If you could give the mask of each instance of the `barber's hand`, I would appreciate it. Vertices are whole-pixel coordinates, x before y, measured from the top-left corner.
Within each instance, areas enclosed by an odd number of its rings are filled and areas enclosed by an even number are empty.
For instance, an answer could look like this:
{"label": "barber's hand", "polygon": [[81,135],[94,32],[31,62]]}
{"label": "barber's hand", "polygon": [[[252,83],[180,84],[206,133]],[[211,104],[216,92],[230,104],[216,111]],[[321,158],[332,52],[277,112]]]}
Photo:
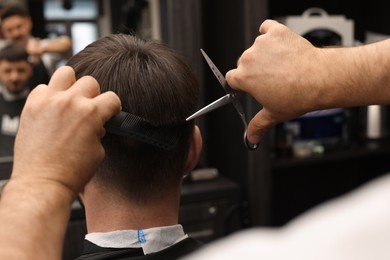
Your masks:
{"label": "barber's hand", "polygon": [[90,179],[104,156],[104,150],[99,140],[106,134],[103,126],[105,122],[120,111],[120,99],[112,92],[100,93],[99,85],[94,78],[87,76],[76,81],[75,74],[71,67],[62,67],[54,73],[48,85],[39,85],[30,94],[23,110],[19,128],[15,143],[13,177],[26,181],[41,182],[50,182],[56,185],[62,185],[76,195]]}
{"label": "barber's hand", "polygon": [[315,90],[312,90],[309,78],[313,72],[311,68],[316,61],[319,54],[319,50],[306,40],[283,25],[273,20],[267,20],[260,26],[260,30],[261,35],[257,37],[253,45],[243,53],[238,61],[237,68],[230,71],[226,74],[227,81],[231,87],[248,93],[254,97],[264,108],[253,118],[249,124],[247,132],[248,141],[253,144],[259,143],[264,134],[273,126],[279,122],[297,117],[312,109],[308,103],[312,102],[312,94]]}
{"label": "barber's hand", "polygon": [[29,39],[26,49],[31,58],[30,63],[31,61],[33,65],[37,65],[40,62],[43,52],[42,48],[40,44],[40,40],[39,38],[35,38],[30,40]]}

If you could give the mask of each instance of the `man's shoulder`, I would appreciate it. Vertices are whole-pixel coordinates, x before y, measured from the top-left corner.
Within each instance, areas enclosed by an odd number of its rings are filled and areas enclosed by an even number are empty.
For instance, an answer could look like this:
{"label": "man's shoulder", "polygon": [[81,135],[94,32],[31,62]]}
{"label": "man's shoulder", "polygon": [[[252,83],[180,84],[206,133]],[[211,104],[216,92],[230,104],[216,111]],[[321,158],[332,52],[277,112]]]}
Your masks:
{"label": "man's shoulder", "polygon": [[172,260],[177,259],[193,252],[197,250],[203,246],[202,242],[196,239],[189,237],[177,243],[172,246],[158,252],[147,255],[140,257],[133,258],[131,259],[138,260],[162,260]]}

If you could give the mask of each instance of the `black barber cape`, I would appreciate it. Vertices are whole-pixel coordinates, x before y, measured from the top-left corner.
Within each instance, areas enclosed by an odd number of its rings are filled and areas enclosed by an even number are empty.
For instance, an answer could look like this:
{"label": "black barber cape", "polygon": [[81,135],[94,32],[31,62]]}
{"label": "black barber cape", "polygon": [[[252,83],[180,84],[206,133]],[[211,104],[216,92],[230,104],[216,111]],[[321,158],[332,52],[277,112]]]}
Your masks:
{"label": "black barber cape", "polygon": [[75,260],[143,260],[172,260],[177,259],[190,253],[201,247],[203,244],[199,241],[195,239],[189,237],[177,243],[172,246],[155,253],[144,255],[142,248],[106,248],[100,247],[92,243],[87,240],[84,240],[84,251],[82,255]]}

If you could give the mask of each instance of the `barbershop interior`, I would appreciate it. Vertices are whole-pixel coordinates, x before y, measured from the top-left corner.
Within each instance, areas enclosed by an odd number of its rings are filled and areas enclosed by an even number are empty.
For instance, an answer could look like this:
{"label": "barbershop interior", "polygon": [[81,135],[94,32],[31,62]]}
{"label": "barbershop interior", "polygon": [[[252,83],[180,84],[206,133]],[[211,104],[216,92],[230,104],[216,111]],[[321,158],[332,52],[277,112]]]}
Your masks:
{"label": "barbershop interior", "polygon": [[[199,161],[193,170],[183,178],[180,202],[179,221],[188,235],[208,244],[243,230],[255,227],[274,228],[282,227],[299,216],[326,202],[344,195],[386,173],[390,170],[390,108],[386,105],[373,105],[361,107],[337,108],[311,112],[297,118],[276,125],[268,131],[256,150],[248,148],[244,136],[248,122],[261,108],[261,104],[246,93],[239,97],[242,113],[231,103],[194,119],[203,136],[203,146]],[[28,10],[33,24],[31,35],[41,39],[68,36],[71,40],[72,47],[56,65],[60,66],[90,43],[106,35],[116,33],[134,34],[143,39],[161,41],[181,53],[188,61],[198,79],[200,87],[199,109],[227,94],[203,56],[200,49],[204,51],[223,75],[235,67],[242,52],[251,46],[259,33],[259,26],[265,19],[273,19],[285,25],[317,47],[324,48],[329,46],[348,47],[368,44],[388,38],[390,34],[390,3],[385,1],[265,0],[87,0],[12,0],[0,2],[2,9],[11,4],[18,4]],[[87,230],[83,206],[78,200],[73,203],[64,243],[63,260],[74,259],[81,255]],[[13,154],[0,153],[0,181],[3,186],[12,175]],[[2,117],[0,139],[5,133],[4,112],[0,111]],[[5,146],[0,142],[0,150]]]}

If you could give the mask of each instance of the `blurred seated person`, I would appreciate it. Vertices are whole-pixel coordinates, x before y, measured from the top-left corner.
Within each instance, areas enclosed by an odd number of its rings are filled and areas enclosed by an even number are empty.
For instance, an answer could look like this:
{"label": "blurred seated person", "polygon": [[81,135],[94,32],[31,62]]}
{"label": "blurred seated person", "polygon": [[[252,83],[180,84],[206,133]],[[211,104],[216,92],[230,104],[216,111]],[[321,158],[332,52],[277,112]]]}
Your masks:
{"label": "blurred seated person", "polygon": [[13,149],[15,137],[19,126],[19,121],[21,113],[30,90],[28,86],[28,82],[32,74],[32,66],[28,60],[29,55],[23,46],[14,44],[11,44],[0,50],[0,81],[3,87],[0,93],[0,117],[1,121],[0,130],[0,157],[13,156]]}
{"label": "blurred seated person", "polygon": [[[68,60],[68,64],[75,70],[77,79],[89,74],[97,80],[102,92],[111,91],[115,92],[121,100],[122,110],[133,115],[124,122],[130,122],[135,132],[140,131],[142,136],[129,132],[127,136],[114,134],[108,130],[101,142],[107,154],[92,179],[86,186],[80,196],[85,208],[87,229],[83,255],[79,259],[176,259],[199,248],[202,243],[186,234],[178,221],[181,191],[183,177],[190,172],[197,163],[202,145],[202,140],[199,128],[192,122],[186,122],[186,117],[196,111],[199,94],[199,87],[195,76],[186,62],[177,52],[160,43],[151,41],[147,42],[126,34],[114,34],[99,39]],[[144,141],[145,135],[147,139],[159,136],[160,141],[154,142]]]}
{"label": "blurred seated person", "polygon": [[70,52],[72,47],[71,39],[67,36],[62,36],[51,39],[42,39],[36,38],[31,35],[33,25],[32,20],[27,10],[20,6],[16,5],[9,5],[2,8],[0,16],[0,28],[2,35],[4,38],[3,42],[0,46],[10,42],[20,44],[26,48],[31,58],[31,61],[34,65],[34,71],[30,86],[34,87],[39,84],[47,84],[52,74],[57,67],[57,63],[62,60],[65,59]]}

